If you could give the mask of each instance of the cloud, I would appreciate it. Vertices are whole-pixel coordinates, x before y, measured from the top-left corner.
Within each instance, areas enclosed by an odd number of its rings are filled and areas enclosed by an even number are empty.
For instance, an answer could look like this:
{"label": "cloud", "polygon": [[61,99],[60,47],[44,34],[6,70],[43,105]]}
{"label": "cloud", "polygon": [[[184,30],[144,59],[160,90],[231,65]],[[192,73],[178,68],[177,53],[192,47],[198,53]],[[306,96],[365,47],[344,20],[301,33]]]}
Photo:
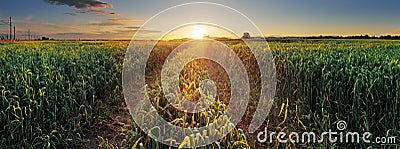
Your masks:
{"label": "cloud", "polygon": [[[75,26],[64,26],[58,25],[60,26],[53,26],[49,28],[48,33],[43,35],[45,36],[56,39],[129,39],[137,32],[141,32],[141,35],[144,35],[151,36],[155,34],[160,33],[161,31],[149,29],[147,28],[141,28],[138,26],[121,26],[108,28],[108,27],[95,28],[88,26],[77,25]],[[64,29],[60,28],[64,27]]]}
{"label": "cloud", "polygon": [[91,21],[93,22],[89,22],[88,25],[92,25],[103,26],[110,26],[121,25],[125,25],[123,23],[117,22],[113,22],[107,21],[103,22],[97,21]]}
{"label": "cloud", "polygon": [[144,20],[138,20],[123,18],[111,18],[107,20],[111,21],[115,21],[119,22],[124,21],[130,21],[137,22],[141,22]]}
{"label": "cloud", "polygon": [[103,21],[93,21],[88,23],[88,25],[106,26],[112,26],[121,25],[125,25],[129,24],[133,22],[140,22],[144,20],[136,20],[124,18],[111,18]]}
{"label": "cloud", "polygon": [[[16,32],[21,31],[26,32],[30,29],[31,34],[41,35],[45,35],[57,33],[61,31],[66,32],[73,32],[79,30],[90,30],[91,32],[90,28],[89,28],[79,25],[62,24],[58,23],[43,21],[39,21],[32,19],[33,18],[29,16],[24,18],[20,17],[14,17],[13,19],[13,23],[16,27]],[[9,28],[0,28],[0,32],[2,33],[6,32]],[[94,28],[93,31],[95,31]]]}
{"label": "cloud", "polygon": [[106,10],[94,9],[76,9],[74,10],[75,14],[80,14],[91,13],[101,15],[106,15],[117,16],[121,15],[119,13],[104,11]]}
{"label": "cloud", "polygon": [[115,16],[119,16],[121,14],[113,12],[109,12],[109,15]]}
{"label": "cloud", "polygon": [[69,32],[64,32],[49,34],[49,37],[56,39],[130,39],[136,32],[140,31],[142,36],[143,35],[148,36],[150,37],[155,34],[160,33],[160,31],[156,30],[147,29],[143,29],[139,27],[135,27],[134,26],[130,27],[126,27],[115,29],[100,30],[88,32],[73,32],[75,31]]}
{"label": "cloud", "polygon": [[65,14],[73,16],[77,16],[79,14],[75,13],[69,12],[67,13],[63,13]]}
{"label": "cloud", "polygon": [[122,32],[112,31],[99,31],[95,33],[93,33],[69,32],[57,33],[49,35],[49,37],[56,39],[129,39],[132,35],[133,33]]}
{"label": "cloud", "polygon": [[59,36],[75,36],[84,35],[84,33],[70,32],[68,33],[57,33],[52,35]]}
{"label": "cloud", "polygon": [[[39,38],[43,36],[52,38],[57,39],[130,39],[135,33],[140,31],[141,35],[145,35],[151,37],[160,33],[160,31],[152,28],[140,28],[140,24],[141,24],[143,20],[138,20],[130,18],[115,17],[107,19],[100,20],[99,22],[91,22],[84,24],[76,23],[78,24],[64,24],[60,23],[37,20],[33,18],[28,16],[29,17],[13,17],[13,24],[16,25],[17,37],[19,39],[26,39],[28,30],[30,30],[30,35],[34,38]],[[4,27],[0,29],[0,33],[3,33],[4,35],[8,35],[8,28]]]}
{"label": "cloud", "polygon": [[108,4],[108,3],[96,0],[45,0],[43,1],[47,2],[51,4],[58,5],[67,5],[71,7],[74,7],[78,9],[83,9],[100,8],[111,8],[113,7],[112,4]]}
{"label": "cloud", "polygon": [[131,30],[136,30],[140,29],[140,27],[134,26],[130,27],[130,26],[126,27],[123,28]]}
{"label": "cloud", "polygon": [[129,27],[124,27],[124,29],[115,30],[118,32],[132,32],[134,33],[140,31],[141,34],[148,34],[161,33],[161,31],[160,30],[156,30],[143,28],[136,26],[127,26]]}
{"label": "cloud", "polygon": [[119,15],[118,13],[105,11],[100,9],[109,8],[113,8],[113,5],[108,3],[97,0],[43,0],[46,2],[50,4],[57,5],[66,5],[74,8],[74,12],[70,13],[65,13],[69,15],[75,16],[81,13],[91,13],[99,15],[113,15],[111,16]]}

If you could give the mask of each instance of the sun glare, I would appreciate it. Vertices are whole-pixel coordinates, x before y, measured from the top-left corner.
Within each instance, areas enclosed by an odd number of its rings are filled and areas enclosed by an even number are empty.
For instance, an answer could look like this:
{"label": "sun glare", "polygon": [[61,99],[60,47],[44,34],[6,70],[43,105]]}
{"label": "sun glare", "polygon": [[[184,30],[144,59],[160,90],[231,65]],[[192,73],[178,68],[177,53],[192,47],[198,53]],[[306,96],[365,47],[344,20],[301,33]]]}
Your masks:
{"label": "sun glare", "polygon": [[193,30],[191,37],[191,38],[196,39],[202,39],[206,34],[207,33],[205,29],[201,28],[196,28],[198,29]]}

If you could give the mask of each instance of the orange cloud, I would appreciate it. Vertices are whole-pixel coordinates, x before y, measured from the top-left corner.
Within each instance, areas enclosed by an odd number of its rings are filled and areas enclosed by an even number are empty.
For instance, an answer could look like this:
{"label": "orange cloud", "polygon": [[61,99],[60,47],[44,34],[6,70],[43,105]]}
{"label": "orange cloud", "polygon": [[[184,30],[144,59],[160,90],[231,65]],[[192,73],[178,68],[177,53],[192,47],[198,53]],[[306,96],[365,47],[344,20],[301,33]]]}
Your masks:
{"label": "orange cloud", "polygon": [[93,21],[88,23],[88,25],[94,25],[103,26],[107,26],[124,25],[129,24],[133,22],[141,22],[144,20],[136,20],[124,18],[112,18],[102,21]]}

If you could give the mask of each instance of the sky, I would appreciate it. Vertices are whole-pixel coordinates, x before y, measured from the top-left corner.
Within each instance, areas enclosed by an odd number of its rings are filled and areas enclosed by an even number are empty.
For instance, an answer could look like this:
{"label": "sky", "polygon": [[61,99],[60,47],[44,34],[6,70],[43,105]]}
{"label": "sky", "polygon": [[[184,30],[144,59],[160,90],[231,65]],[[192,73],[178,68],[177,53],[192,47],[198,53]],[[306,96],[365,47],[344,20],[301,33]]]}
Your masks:
{"label": "sky", "polygon": [[[175,27],[181,26],[182,29],[176,29],[169,36],[196,38],[202,34],[213,36],[228,36],[221,33],[231,29],[238,36],[244,32],[249,32],[253,35],[259,36],[256,30],[252,30],[245,20],[235,13],[239,12],[253,22],[263,36],[302,36],[339,35],[343,36],[356,35],[400,35],[400,8],[400,1],[396,0],[270,0],[215,0],[202,1],[222,4],[236,10],[235,12],[224,7],[204,5],[198,8],[193,6],[186,7],[182,6],[154,17],[153,16],[171,7],[195,1],[191,0],[145,0],[140,1],[132,0],[0,0],[0,36],[4,36],[9,34],[8,18],[12,16],[12,25],[16,27],[16,38],[21,39],[26,39],[29,31],[31,36],[36,37],[45,36],[58,39],[130,39],[138,32],[149,38],[162,36],[171,31]],[[183,25],[187,23],[196,22],[196,19],[216,25],[203,24]]]}

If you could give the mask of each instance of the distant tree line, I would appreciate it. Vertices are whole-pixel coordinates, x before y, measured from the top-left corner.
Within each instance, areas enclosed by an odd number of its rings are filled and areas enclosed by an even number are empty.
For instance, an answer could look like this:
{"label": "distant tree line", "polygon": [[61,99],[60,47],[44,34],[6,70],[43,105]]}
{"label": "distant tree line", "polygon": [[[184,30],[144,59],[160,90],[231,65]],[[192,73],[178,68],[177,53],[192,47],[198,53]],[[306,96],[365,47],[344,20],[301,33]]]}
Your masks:
{"label": "distant tree line", "polygon": [[[307,39],[383,39],[396,40],[400,40],[400,36],[398,35],[388,35],[374,36],[370,36],[366,34],[367,35],[349,36],[322,36],[324,35],[316,36],[294,36],[276,37],[266,37],[264,38],[268,40],[286,40]],[[245,32],[241,38],[242,39],[251,39],[253,40],[262,39],[260,40],[265,39],[262,37],[254,37],[250,36],[250,33],[246,32]]]}
{"label": "distant tree line", "polygon": [[324,36],[320,35],[322,36],[318,36],[302,37],[281,37],[284,38],[289,38],[306,39],[387,39],[396,40],[400,40],[400,36],[398,35],[389,35],[373,36],[366,35],[352,36]]}
{"label": "distant tree line", "polygon": [[[30,38],[30,40],[53,40],[55,39],[51,38],[43,36],[43,37]],[[0,32],[0,40],[8,40],[11,38],[7,35],[5,34],[1,34]],[[21,40],[19,39],[13,39],[16,40]]]}

